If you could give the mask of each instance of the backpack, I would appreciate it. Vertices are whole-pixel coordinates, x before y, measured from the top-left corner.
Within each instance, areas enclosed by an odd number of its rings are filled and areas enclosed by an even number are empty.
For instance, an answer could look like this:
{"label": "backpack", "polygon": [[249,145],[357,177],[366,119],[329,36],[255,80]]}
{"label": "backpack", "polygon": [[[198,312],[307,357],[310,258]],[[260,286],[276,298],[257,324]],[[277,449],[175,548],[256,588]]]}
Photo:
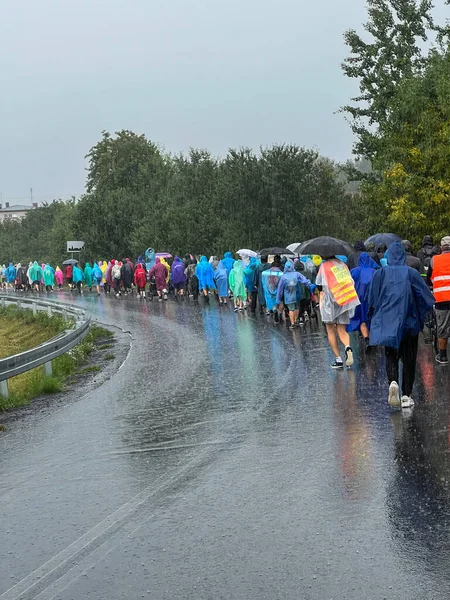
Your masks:
{"label": "backpack", "polygon": [[95,279],[99,279],[98,280],[103,278],[103,274],[99,266],[97,265],[95,265],[93,271],[93,275]]}
{"label": "backpack", "polygon": [[119,265],[115,264],[112,269],[112,277],[115,279],[120,279],[121,277],[121,268]]}
{"label": "backpack", "polygon": [[423,262],[426,269],[428,269],[431,263],[431,262],[433,255],[433,249],[428,247],[424,247],[423,250],[424,254],[425,254]]}

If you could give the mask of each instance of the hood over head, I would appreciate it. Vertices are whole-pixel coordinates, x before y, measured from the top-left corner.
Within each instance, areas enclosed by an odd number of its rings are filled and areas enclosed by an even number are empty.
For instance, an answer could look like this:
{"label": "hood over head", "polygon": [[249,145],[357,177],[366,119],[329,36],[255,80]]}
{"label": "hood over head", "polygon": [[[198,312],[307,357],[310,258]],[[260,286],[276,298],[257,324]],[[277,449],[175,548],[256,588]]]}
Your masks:
{"label": "hood over head", "polygon": [[357,240],[354,245],[354,247],[355,251],[359,251],[362,252],[366,251],[366,247],[363,241],[359,240]]}
{"label": "hood over head", "polygon": [[429,246],[433,247],[434,245],[434,244],[432,236],[428,235],[425,235],[423,239],[422,246]]}
{"label": "hood over head", "polygon": [[161,262],[161,261],[160,257],[156,257],[156,264],[160,264]]}
{"label": "hood over head", "polygon": [[358,262],[358,266],[362,268],[369,268],[378,269],[379,265],[371,258],[367,252],[363,252],[360,256]]}
{"label": "hood over head", "polygon": [[228,252],[225,252],[224,257],[225,258],[232,258],[232,253],[230,251],[226,251]]}
{"label": "hood over head", "polygon": [[277,253],[274,257],[272,265],[273,266],[281,268],[281,256],[278,254]]}
{"label": "hood over head", "polygon": [[412,254],[413,252],[412,246],[409,240],[402,240],[402,245],[405,250],[406,253],[408,254]]}
{"label": "hood over head", "polygon": [[294,271],[294,267],[293,263],[288,260],[289,261],[286,261],[284,269],[284,273],[292,272]]}
{"label": "hood over head", "polygon": [[406,264],[406,253],[404,248],[401,242],[397,241],[390,245],[390,246],[386,253],[387,260],[388,266],[397,266]]}

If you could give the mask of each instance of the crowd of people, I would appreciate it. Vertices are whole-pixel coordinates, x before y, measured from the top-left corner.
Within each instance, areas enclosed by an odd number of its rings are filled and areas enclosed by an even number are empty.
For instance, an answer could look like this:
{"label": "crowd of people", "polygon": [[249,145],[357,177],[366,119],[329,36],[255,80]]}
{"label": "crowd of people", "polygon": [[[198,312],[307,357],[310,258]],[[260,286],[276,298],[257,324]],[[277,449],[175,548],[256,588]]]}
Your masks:
{"label": "crowd of people", "polygon": [[[170,260],[170,255],[157,255],[153,250],[133,263],[129,258],[85,264],[83,270],[75,260],[54,270],[50,264],[29,263],[26,267],[18,264],[3,265],[0,274],[3,287],[23,291],[52,293],[55,288],[62,289],[66,283],[72,292],[83,293],[83,288],[119,298],[123,295],[134,294],[141,299],[149,298],[164,302],[171,293],[178,302],[188,299],[198,302],[200,296],[206,304],[213,295],[221,308],[231,303],[235,312],[248,311],[273,317],[275,323],[286,323],[290,329],[303,326],[315,313],[318,306],[334,358],[332,369],[350,368],[354,361],[350,338],[350,332],[360,332],[367,354],[376,346],[385,347],[386,369],[389,386],[388,403],[395,408],[409,408],[415,404],[411,396],[414,384],[419,335],[430,312],[434,311],[438,344],[436,360],[441,365],[448,365],[447,348],[450,332],[450,236],[443,237],[439,246],[435,246],[431,237],[427,236],[416,256],[409,241],[395,241],[388,246],[368,247],[358,240],[351,255],[315,256],[249,256],[244,253],[235,258],[227,251],[222,258],[201,256],[199,260],[189,254]],[[339,342],[345,347],[342,357]]]}

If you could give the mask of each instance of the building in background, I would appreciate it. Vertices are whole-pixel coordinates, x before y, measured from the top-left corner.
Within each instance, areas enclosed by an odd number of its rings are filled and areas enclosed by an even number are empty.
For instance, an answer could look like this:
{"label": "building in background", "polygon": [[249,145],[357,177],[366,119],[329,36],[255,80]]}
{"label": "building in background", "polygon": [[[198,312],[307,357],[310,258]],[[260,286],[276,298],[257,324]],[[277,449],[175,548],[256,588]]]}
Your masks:
{"label": "building in background", "polygon": [[5,202],[4,205],[0,204],[0,223],[9,220],[18,220],[22,219],[26,215],[28,211],[38,208],[38,203],[33,203],[32,205],[12,204]]}

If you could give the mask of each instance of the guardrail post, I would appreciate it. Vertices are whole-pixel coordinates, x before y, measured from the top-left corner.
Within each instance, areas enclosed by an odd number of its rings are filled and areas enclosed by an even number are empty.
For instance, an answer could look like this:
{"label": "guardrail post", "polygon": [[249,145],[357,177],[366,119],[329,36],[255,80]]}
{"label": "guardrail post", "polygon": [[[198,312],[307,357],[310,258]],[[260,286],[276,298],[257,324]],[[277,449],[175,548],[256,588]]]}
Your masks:
{"label": "guardrail post", "polygon": [[20,300],[18,300],[17,299],[16,304],[17,309],[21,309],[22,308],[22,304]]}
{"label": "guardrail post", "polygon": [[8,384],[8,380],[4,380],[0,381],[0,395],[6,398],[8,398],[9,394]]}
{"label": "guardrail post", "polygon": [[5,308],[6,305],[5,300],[4,298],[1,298],[1,307],[4,308]]}
{"label": "guardrail post", "polygon": [[33,316],[36,316],[38,311],[37,312],[37,308],[36,304],[33,303],[32,308]]}
{"label": "guardrail post", "polygon": [[48,361],[50,362],[44,363],[44,373],[46,377],[48,377],[52,376],[53,371],[52,368],[52,361]]}
{"label": "guardrail post", "polygon": [[50,306],[48,306],[47,313],[48,311],[48,316],[51,317],[52,315],[52,307]]}

